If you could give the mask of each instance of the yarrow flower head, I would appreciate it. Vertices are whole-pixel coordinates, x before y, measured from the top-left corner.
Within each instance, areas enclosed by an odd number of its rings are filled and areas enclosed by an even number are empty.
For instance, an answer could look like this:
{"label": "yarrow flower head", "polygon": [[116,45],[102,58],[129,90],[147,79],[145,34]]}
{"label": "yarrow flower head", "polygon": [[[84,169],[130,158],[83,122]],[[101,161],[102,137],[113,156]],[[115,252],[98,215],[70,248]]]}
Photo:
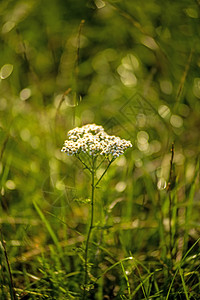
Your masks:
{"label": "yarrow flower head", "polygon": [[75,155],[81,152],[89,154],[91,156],[96,156],[101,155],[106,156],[111,155],[114,159],[119,156],[123,154],[126,149],[132,146],[131,142],[120,138],[113,135],[109,135],[105,132],[103,127],[95,124],[88,124],[81,127],[77,127],[73,129],[68,132],[68,140],[65,141],[62,149],[60,151],[65,152],[69,155]]}

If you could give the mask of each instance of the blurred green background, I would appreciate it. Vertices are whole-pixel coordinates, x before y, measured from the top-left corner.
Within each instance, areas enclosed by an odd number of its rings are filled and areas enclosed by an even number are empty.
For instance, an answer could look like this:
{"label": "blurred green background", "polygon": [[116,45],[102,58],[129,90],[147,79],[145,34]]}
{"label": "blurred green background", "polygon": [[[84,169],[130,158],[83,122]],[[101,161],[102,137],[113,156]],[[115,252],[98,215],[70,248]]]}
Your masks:
{"label": "blurred green background", "polygon": [[[94,123],[104,126],[106,131],[131,140],[133,147],[117,160],[108,173],[97,192],[97,205],[105,216],[111,205],[113,210],[109,225],[115,226],[110,235],[116,235],[115,243],[119,241],[120,230],[124,230],[123,251],[131,251],[139,253],[153,251],[158,243],[157,218],[159,218],[158,199],[159,193],[164,215],[167,215],[166,192],[165,190],[169,177],[171,143],[175,142],[174,175],[177,187],[178,201],[187,206],[187,196],[195,175],[200,146],[200,50],[199,1],[161,1],[151,0],[147,1],[93,0],[88,1],[60,0],[35,0],[23,1],[5,0],[0,2],[0,173],[1,213],[0,219],[10,255],[14,263],[34,248],[44,247],[50,243],[47,233],[41,225],[32,201],[36,201],[57,233],[60,241],[77,235],[72,231],[66,232],[52,213],[83,233],[89,212],[89,205],[82,203],[90,196],[88,187],[89,178],[86,171],[82,171],[80,164],[72,157],[68,157],[60,151],[68,131],[74,127],[89,123]],[[199,188],[195,190],[191,238],[195,239],[199,233]],[[131,236],[129,230],[133,230],[135,234]]]}

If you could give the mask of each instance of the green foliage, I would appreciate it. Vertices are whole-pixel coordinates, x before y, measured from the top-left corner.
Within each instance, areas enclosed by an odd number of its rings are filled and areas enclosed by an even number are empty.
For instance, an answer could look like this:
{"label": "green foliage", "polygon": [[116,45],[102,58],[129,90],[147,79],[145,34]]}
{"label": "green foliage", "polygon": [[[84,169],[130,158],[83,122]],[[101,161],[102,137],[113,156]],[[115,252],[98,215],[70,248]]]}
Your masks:
{"label": "green foliage", "polygon": [[[0,247],[0,299],[13,299],[12,280],[17,299],[81,299],[84,276],[84,253],[88,221],[90,214],[91,184],[89,175],[73,157],[69,157],[60,151],[68,130],[89,123],[102,124],[107,132],[132,141],[133,147],[115,161],[96,189],[94,220],[94,225],[88,251],[89,270],[88,299],[197,299],[200,292],[199,259],[199,197],[200,193],[199,154],[200,145],[199,134],[200,84],[199,1],[148,1],[94,0],[87,1],[59,0],[0,0],[0,224],[2,235]],[[102,175],[103,167],[98,169],[96,181]],[[174,156],[169,152],[174,141]],[[8,268],[8,262],[11,269],[11,278]],[[6,242],[4,250],[3,238]],[[8,257],[6,261],[5,248]]]}

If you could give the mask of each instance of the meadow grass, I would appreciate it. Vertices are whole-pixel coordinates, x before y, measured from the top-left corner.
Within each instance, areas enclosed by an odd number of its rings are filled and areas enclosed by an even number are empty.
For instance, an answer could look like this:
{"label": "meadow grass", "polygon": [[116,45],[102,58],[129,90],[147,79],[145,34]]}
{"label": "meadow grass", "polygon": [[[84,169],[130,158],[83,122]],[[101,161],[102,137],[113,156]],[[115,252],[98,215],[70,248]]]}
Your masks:
{"label": "meadow grass", "polygon": [[[200,211],[199,113],[200,105],[198,20],[199,0],[192,4],[187,1],[158,3],[152,0],[147,2],[125,1],[80,1],[79,7],[72,1],[48,1],[47,6],[40,0],[21,1],[10,0],[0,3],[1,42],[0,89],[0,286],[0,300],[49,299],[91,299],[166,300],[199,299],[200,291],[199,215]],[[107,132],[132,141],[133,147],[113,162],[105,175],[105,164],[100,165],[92,179],[86,167],[74,157],[68,157],[60,151],[68,130],[88,123],[94,123],[104,126]],[[94,182],[99,183],[95,187],[95,196],[91,210],[91,184],[94,189]]]}
{"label": "meadow grass", "polygon": [[[192,232],[193,228],[192,215],[195,211],[194,204],[194,195],[199,183],[199,163],[197,163],[192,181],[183,198],[180,199],[180,192],[183,188],[177,180],[173,187],[167,190],[159,191],[155,189],[155,183],[148,175],[144,175],[148,189],[144,195],[153,201],[147,205],[144,198],[142,203],[136,205],[134,190],[129,187],[124,198],[113,201],[109,200],[115,192],[111,191],[106,204],[102,205],[109,189],[109,175],[102,181],[103,187],[99,187],[96,192],[98,194],[94,217],[94,222],[92,236],[88,244],[87,255],[87,295],[84,299],[102,299],[106,297],[118,299],[198,299],[199,291],[199,239],[194,240]],[[24,237],[24,228],[23,219],[17,220],[13,217],[11,222],[5,223],[5,219],[1,217],[2,231],[10,230],[14,234],[14,238],[4,243],[5,237],[1,236],[1,271],[1,299],[41,299],[82,299],[86,264],[84,251],[89,213],[89,204],[76,201],[69,204],[69,208],[53,208],[49,205],[43,210],[35,200],[32,208],[36,214],[35,221],[29,242],[23,240],[27,238],[28,232]],[[67,220],[74,225],[69,227],[63,214],[62,210],[68,215]],[[126,180],[127,169],[122,179]],[[80,212],[84,212],[85,217],[80,216]],[[133,206],[131,213],[127,208]],[[117,174],[117,165],[113,167]],[[34,234],[36,240],[31,240]],[[111,176],[118,176],[114,172]],[[148,205],[152,207],[150,213]],[[76,213],[79,215],[76,221]]]}

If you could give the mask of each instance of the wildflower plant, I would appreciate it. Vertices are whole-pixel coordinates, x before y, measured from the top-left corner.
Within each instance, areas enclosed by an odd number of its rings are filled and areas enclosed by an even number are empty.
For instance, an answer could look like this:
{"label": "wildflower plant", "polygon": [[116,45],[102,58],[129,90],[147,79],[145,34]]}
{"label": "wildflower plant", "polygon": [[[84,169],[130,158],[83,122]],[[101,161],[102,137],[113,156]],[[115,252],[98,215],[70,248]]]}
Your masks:
{"label": "wildflower plant", "polygon": [[[86,292],[89,288],[88,281],[88,251],[90,238],[93,227],[94,219],[94,196],[95,190],[110,166],[114,161],[118,157],[124,154],[124,151],[132,146],[131,142],[121,138],[113,135],[109,135],[105,132],[103,127],[95,124],[88,124],[81,127],[77,127],[73,129],[68,132],[68,140],[65,141],[63,148],[60,150],[70,156],[74,155],[83,165],[91,174],[91,211],[90,224],[86,239],[84,263],[85,270],[84,287],[83,285],[84,293],[84,297],[86,296]],[[96,176],[96,172],[99,168],[105,161],[106,165],[105,168],[101,175],[97,180]]]}

